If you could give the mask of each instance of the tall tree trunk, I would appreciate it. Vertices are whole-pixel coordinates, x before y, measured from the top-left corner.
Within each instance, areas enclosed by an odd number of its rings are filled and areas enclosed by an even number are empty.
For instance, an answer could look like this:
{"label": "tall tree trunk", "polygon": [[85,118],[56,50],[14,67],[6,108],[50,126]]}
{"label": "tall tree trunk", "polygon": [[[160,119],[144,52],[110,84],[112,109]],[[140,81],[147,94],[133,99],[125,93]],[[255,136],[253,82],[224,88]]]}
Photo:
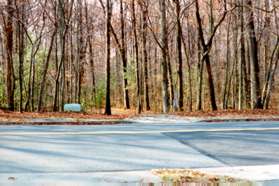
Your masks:
{"label": "tall tree trunk", "polygon": [[264,107],[264,109],[268,109],[269,105],[270,98],[273,86],[274,81],[275,73],[277,69],[279,60],[279,35],[277,38],[277,42],[271,56],[270,62],[269,62],[266,80],[263,88],[262,95],[262,104]]}
{"label": "tall tree trunk", "polygon": [[160,21],[161,39],[161,56],[162,74],[162,93],[163,111],[164,113],[168,113],[170,108],[169,96],[168,87],[168,67],[167,56],[168,50],[167,52],[168,40],[167,31],[166,12],[166,0],[159,0],[160,5],[161,23]]}
{"label": "tall tree trunk", "polygon": [[231,23],[231,17],[229,17],[229,21],[227,27],[227,35],[226,40],[227,38],[226,49],[226,61],[224,65],[225,65],[225,79],[223,83],[223,99],[222,101],[223,105],[223,109],[226,110],[228,109],[228,103],[229,91],[230,91],[228,87],[229,86],[230,68],[230,36],[230,32],[231,26],[230,21]]}
{"label": "tall tree trunk", "polygon": [[208,82],[210,97],[211,107],[213,111],[217,110],[218,109],[217,107],[215,94],[213,77],[212,72],[209,53],[212,45],[212,41],[217,29],[223,21],[225,18],[227,12],[226,9],[222,17],[219,22],[212,30],[214,30],[207,44],[205,41],[204,34],[203,35],[202,21],[200,16],[199,7],[199,3],[197,0],[195,4],[196,6],[196,20],[197,18],[199,36],[201,44],[203,51],[203,55],[202,62],[204,59],[206,67],[208,76]]}
{"label": "tall tree trunk", "polygon": [[[239,78],[238,83],[239,83],[238,87],[239,91],[238,99],[239,99],[238,109],[241,110],[243,109],[243,102],[244,96],[243,98],[244,92],[243,87],[244,83],[245,75],[246,68],[244,71],[244,67],[246,63],[245,58],[245,46],[244,29],[244,21],[243,10],[243,6],[241,6],[239,9],[239,17],[238,15],[240,22],[240,56],[239,67],[238,65]],[[239,4],[241,5],[243,5],[243,0],[239,0]]]}
{"label": "tall tree trunk", "polygon": [[[59,38],[60,53],[59,57],[57,61],[58,66],[56,74],[55,83],[55,91],[54,98],[53,111],[59,111],[60,93],[60,84],[61,70],[63,70],[64,64],[65,43],[66,32],[65,31],[65,1],[63,0],[59,0],[58,3],[57,19],[59,24],[58,28]],[[56,47],[58,48],[58,44]]]}
{"label": "tall tree trunk", "polygon": [[[72,32],[73,28],[71,26],[70,29],[69,36],[70,44],[69,42],[70,48],[70,74],[72,74],[76,73],[74,71],[74,63],[75,59],[74,54],[73,37],[73,30]],[[70,78],[70,95],[69,102],[73,102],[74,98],[75,98],[74,77],[75,76],[71,75]]]}
{"label": "tall tree trunk", "polygon": [[24,1],[18,5],[21,6],[18,8],[17,6],[18,16],[18,24],[17,22],[18,28],[18,49],[19,67],[19,71],[18,69],[19,77],[19,82],[20,100],[19,109],[21,113],[23,110],[23,93],[24,69],[24,59],[25,41],[25,34],[24,30],[25,16],[25,3]]}
{"label": "tall tree trunk", "polygon": [[244,71],[245,79],[244,83],[245,82],[246,99],[246,102],[247,108],[251,108],[251,77],[250,79],[251,73],[250,56],[249,44],[248,40],[245,40],[246,51],[245,56],[245,60],[246,62],[243,67]]}
{"label": "tall tree trunk", "polygon": [[91,40],[89,45],[90,59],[90,65],[91,69],[92,85],[92,93],[93,95],[95,107],[97,104],[97,100],[96,95],[97,97],[96,90],[96,83],[95,72],[95,68],[94,55],[93,48],[91,42],[92,42]]}
{"label": "tall tree trunk", "polygon": [[[89,56],[90,66],[92,86],[91,88],[93,101],[94,101],[94,106],[96,109],[97,105],[97,101],[96,84],[95,69],[95,65],[93,43],[94,40],[93,39],[94,35],[92,34],[87,37],[89,46]],[[92,32],[94,33],[93,19],[89,17],[89,7],[87,3],[86,2],[85,13],[87,27],[87,31],[88,33]]]}
{"label": "tall tree trunk", "polygon": [[150,109],[149,92],[149,87],[148,78],[149,80],[148,71],[148,62],[147,45],[147,28],[148,24],[147,20],[148,16],[148,6],[146,1],[145,0],[141,7],[142,9],[142,38],[143,56],[144,74],[144,97],[146,109],[148,112]]}
{"label": "tall tree trunk", "polygon": [[111,47],[110,49],[111,41],[110,35],[111,29],[111,25],[112,7],[111,0],[107,0],[106,3],[106,77],[106,96],[105,113],[107,115],[111,115],[111,107],[110,90],[110,63]]}
{"label": "tall tree trunk", "polygon": [[77,101],[80,105],[81,103],[82,85],[82,84],[84,77],[84,61],[86,54],[86,50],[87,44],[88,43],[84,42],[84,36],[85,34],[83,30],[83,5],[82,0],[79,0],[78,3],[79,4],[78,7],[79,11],[78,16],[78,36],[78,46],[79,44],[78,50],[79,54],[78,55],[79,58],[77,62],[78,64],[78,97]]}
{"label": "tall tree trunk", "polygon": [[[210,94],[210,98],[211,106],[212,110],[215,111],[218,109],[217,107],[215,95],[214,84],[212,72],[210,60],[210,58],[208,54],[206,54],[205,58],[205,62],[207,70],[208,76],[208,82]],[[207,49],[204,51],[205,52]]]}
{"label": "tall tree trunk", "polygon": [[[270,57],[270,33],[269,33],[272,28],[271,27],[271,19],[270,14],[271,13],[267,12],[265,14],[265,23],[263,32],[264,36],[264,63],[265,77],[267,77],[268,65]],[[264,0],[265,4],[265,10],[269,11],[270,9],[270,0]]]}
{"label": "tall tree trunk", "polygon": [[158,48],[156,45],[154,48],[154,68],[153,85],[153,95],[155,110],[158,111],[158,108],[161,109],[159,105],[160,105],[160,98],[159,98],[161,93],[158,91],[156,90],[159,89],[161,85],[158,85],[158,74],[160,74],[159,72],[160,66],[160,62],[158,58]]}
{"label": "tall tree trunk", "polygon": [[49,47],[47,56],[43,69],[42,79],[40,85],[39,95],[38,108],[37,107],[38,112],[41,112],[42,110],[43,102],[43,98],[45,94],[46,75],[47,75],[49,64],[54,43],[56,36],[55,38],[57,31],[56,27],[51,37],[50,47],[49,45]]}
{"label": "tall tree trunk", "polygon": [[135,4],[135,0],[132,0],[132,22],[133,28],[134,42],[136,62],[136,74],[137,94],[136,92],[137,98],[137,112],[139,115],[142,111],[141,91],[141,85],[140,81],[141,77],[139,59],[139,50],[138,43],[137,28]]}
{"label": "tall tree trunk", "polygon": [[7,12],[6,25],[5,29],[6,37],[6,48],[7,56],[6,54],[7,66],[7,73],[6,78],[7,86],[6,84],[7,92],[7,98],[8,108],[11,112],[12,111],[15,109],[14,102],[14,77],[13,58],[13,19],[14,9],[13,0],[7,0],[7,4],[6,6]]}
{"label": "tall tree trunk", "polygon": [[[34,110],[35,94],[35,88],[36,72],[36,58],[34,54],[34,58],[32,59],[34,59],[32,63],[32,73],[31,88],[31,97],[30,95],[31,101],[31,109],[32,113]],[[39,48],[39,45],[38,46]]]}
{"label": "tall tree trunk", "polygon": [[[34,43],[32,43],[30,58],[29,75],[28,85],[27,98],[25,105],[25,111],[29,110],[33,111],[34,105],[34,94],[35,74],[35,68],[36,56],[39,50],[42,39],[43,27],[45,26],[43,26],[38,37],[37,38]],[[30,106],[31,103],[31,108]]]}
{"label": "tall tree trunk", "polygon": [[[69,27],[67,22],[66,21],[66,17],[68,15],[68,19],[70,19],[72,12],[73,2],[75,1],[71,0],[67,7],[66,4],[64,0],[59,0],[58,5],[58,22],[59,24],[58,29],[59,37],[60,55],[57,61],[59,61],[57,64],[57,72],[55,80],[55,93],[54,98],[53,111],[56,111],[63,110],[64,99],[65,71],[65,58],[66,38],[68,30]],[[68,14],[66,15],[66,8],[68,8],[67,10]]]}
{"label": "tall tree trunk", "polygon": [[245,4],[247,7],[247,28],[249,36],[250,59],[251,73],[251,103],[252,109],[258,109],[262,108],[261,100],[260,85],[260,71],[258,55],[258,46],[256,36],[254,21],[254,14],[253,9],[252,0],[245,0]]}
{"label": "tall tree trunk", "polygon": [[[0,69],[5,69],[6,60],[5,60],[6,58],[4,52],[5,54],[4,49],[3,35],[1,31],[0,33]],[[0,70],[0,79],[1,79],[3,83],[2,86],[4,86],[6,83],[5,79],[6,79],[4,70]],[[5,105],[6,100],[2,99],[0,101],[0,107],[2,107],[4,103]],[[5,97],[5,93],[6,92],[2,91],[1,90],[0,97],[4,98]],[[4,87],[0,87],[2,88],[0,89],[4,89]]]}
{"label": "tall tree trunk", "polygon": [[238,99],[239,94],[237,94],[239,91],[239,79],[240,73],[238,70],[239,61],[238,54],[239,52],[238,47],[239,49],[238,40],[239,35],[238,24],[238,20],[237,11],[236,14],[233,15],[233,52],[234,68],[234,72],[235,76],[233,78],[234,83],[233,84],[233,96],[232,101],[233,109],[237,109],[237,107],[239,103]]}
{"label": "tall tree trunk", "polygon": [[183,109],[184,92],[183,83],[183,71],[182,46],[182,28],[180,18],[181,11],[180,2],[179,0],[174,0],[176,7],[176,22],[177,26],[176,31],[176,37],[177,53],[178,71],[177,70],[178,78],[178,105],[181,112]]}
{"label": "tall tree trunk", "polygon": [[202,51],[199,37],[198,36],[197,42],[197,46],[198,50],[197,54],[198,54],[197,73],[197,93],[196,110],[200,111],[201,109],[202,111],[202,97],[203,83],[203,79],[204,65],[204,61],[200,58],[202,58]]}
{"label": "tall tree trunk", "polygon": [[122,61],[123,67],[123,84],[124,102],[124,108],[126,109],[130,109],[130,105],[129,94],[128,86],[127,69],[127,51],[126,46],[125,29],[124,11],[123,8],[123,0],[120,0],[120,6],[121,24],[121,49],[120,49]]}
{"label": "tall tree trunk", "polygon": [[167,44],[166,48],[167,52],[167,66],[168,76],[170,96],[170,106],[173,106],[173,110],[175,111],[179,108],[176,107],[178,107],[176,97],[175,99],[174,87],[172,71],[171,58],[170,53],[172,52],[169,50],[169,46]]}
{"label": "tall tree trunk", "polygon": [[[271,55],[270,54],[270,37],[269,32],[271,28],[271,19],[269,13],[266,13],[265,18],[265,38],[266,36],[265,45],[265,60],[266,70],[265,81],[264,86],[262,92],[262,104],[264,109],[268,109],[272,90],[275,78],[275,72],[276,72],[279,60],[279,36],[277,36],[277,41]],[[278,22],[278,17],[276,11],[274,11],[275,21],[276,27],[278,32],[279,27]],[[270,10],[270,2],[267,0],[265,0],[265,6],[266,10]]]}
{"label": "tall tree trunk", "polygon": [[[188,75],[188,84],[189,88],[188,99],[188,111],[191,112],[192,112],[193,108],[193,94],[192,72],[191,63],[191,59],[189,54],[192,52],[191,47],[192,49],[191,37],[191,33],[190,35],[191,30],[189,29],[188,29],[187,33],[188,39],[187,38],[188,48],[188,53],[187,50],[187,46],[185,40],[183,36],[181,37],[184,50],[184,53],[186,57],[187,64],[188,70],[187,69]],[[186,19],[187,21],[187,26],[189,27],[189,19],[188,15]]]}

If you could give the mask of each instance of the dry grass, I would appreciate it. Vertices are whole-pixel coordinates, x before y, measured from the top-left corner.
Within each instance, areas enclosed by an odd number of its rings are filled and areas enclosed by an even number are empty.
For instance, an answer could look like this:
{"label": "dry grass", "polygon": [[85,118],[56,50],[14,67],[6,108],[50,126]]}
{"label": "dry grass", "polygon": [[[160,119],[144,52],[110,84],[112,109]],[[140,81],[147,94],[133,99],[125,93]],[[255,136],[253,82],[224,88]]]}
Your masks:
{"label": "dry grass", "polygon": [[37,119],[44,118],[61,118],[82,119],[86,119],[107,120],[115,120],[122,119],[133,116],[135,112],[129,111],[127,111],[119,109],[114,109],[116,110],[113,110],[114,115],[108,116],[103,114],[91,113],[77,113],[57,112],[45,112],[41,113],[33,112],[21,112],[23,113],[17,112],[13,112],[2,110],[0,110],[0,122],[25,122],[35,118]]}
{"label": "dry grass", "polygon": [[186,112],[177,112],[173,114],[175,114],[180,116],[199,117],[217,117],[221,116],[224,117],[228,116],[241,117],[270,117],[279,116],[279,110],[275,110],[271,109],[273,110],[241,110],[243,111],[236,110],[232,110],[208,111],[204,111]]}
{"label": "dry grass", "polygon": [[[31,119],[36,118],[61,118],[84,119],[108,120],[113,120],[124,119],[130,117],[137,116],[135,110],[127,110],[114,108],[112,111],[113,115],[109,116],[102,114],[103,110],[88,112],[90,113],[77,113],[55,112],[45,112],[41,113],[33,112],[22,112],[24,113],[16,112],[11,112],[4,110],[0,110],[0,122],[25,122]],[[241,111],[233,110],[229,110],[225,111],[217,111],[213,112],[211,111],[189,112],[175,112],[170,114],[181,116],[194,117],[212,120],[217,119],[240,119],[244,118],[255,119],[259,119],[263,118],[268,119],[272,119],[276,118],[279,119],[279,110],[245,110]],[[146,112],[142,114],[149,115],[154,115],[160,113],[150,112]]]}
{"label": "dry grass", "polygon": [[194,170],[186,169],[156,169],[151,171],[153,174],[159,176],[164,182],[181,183],[198,183],[211,184],[230,183],[245,183],[246,181],[234,178],[227,176],[218,176],[209,174]]}

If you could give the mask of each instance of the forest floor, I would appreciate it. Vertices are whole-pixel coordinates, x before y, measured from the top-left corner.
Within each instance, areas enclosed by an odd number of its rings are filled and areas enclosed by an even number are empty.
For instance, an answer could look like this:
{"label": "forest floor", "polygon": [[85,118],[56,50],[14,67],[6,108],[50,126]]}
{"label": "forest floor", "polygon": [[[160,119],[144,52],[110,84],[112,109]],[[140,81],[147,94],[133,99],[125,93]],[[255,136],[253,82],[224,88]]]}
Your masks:
{"label": "forest floor", "polygon": [[[80,125],[78,124],[87,125],[116,124],[128,118],[139,118],[135,111],[136,110],[132,110],[116,109],[112,109],[113,115],[109,116],[102,114],[102,112],[75,113],[57,112],[45,112],[41,113],[33,112],[12,112],[0,109],[0,124],[42,124],[44,125],[61,123],[71,125]],[[173,112],[168,115],[172,116],[176,116],[186,118],[190,120],[197,121],[214,122],[231,121],[229,120],[235,121],[239,120],[240,121],[279,121],[279,110],[274,110],[247,110],[239,111],[235,110],[219,111],[207,111],[185,112]],[[141,116],[153,116],[160,115],[162,114],[151,112],[145,112]]]}
{"label": "forest floor", "polygon": [[12,112],[0,109],[0,124],[39,124],[50,124],[63,122],[61,123],[66,124],[81,124],[85,125],[86,124],[91,125],[89,124],[99,125],[104,123],[109,124],[113,124],[126,118],[131,117],[135,115],[133,111],[127,111],[119,109],[113,109],[113,115],[109,116],[99,113],[96,112],[92,113],[77,113],[55,112],[45,112],[41,113],[35,112]]}
{"label": "forest floor", "polygon": [[260,120],[277,121],[279,120],[279,110],[271,109],[269,110],[241,110],[243,111],[235,110],[229,110],[211,111],[207,111],[187,112],[178,112],[174,114],[176,115],[186,117],[196,118],[196,119],[208,122],[219,122],[231,120],[236,121],[238,120],[243,121],[256,121]]}

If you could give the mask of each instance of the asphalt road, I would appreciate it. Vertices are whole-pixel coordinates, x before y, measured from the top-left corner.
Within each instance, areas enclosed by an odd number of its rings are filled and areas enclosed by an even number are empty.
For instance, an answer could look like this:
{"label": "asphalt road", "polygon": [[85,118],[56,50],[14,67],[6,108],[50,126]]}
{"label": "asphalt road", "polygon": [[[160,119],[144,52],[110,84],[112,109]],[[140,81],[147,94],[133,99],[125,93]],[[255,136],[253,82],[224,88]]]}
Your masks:
{"label": "asphalt road", "polygon": [[64,173],[84,173],[133,171],[146,170],[157,168],[200,168],[223,167],[254,165],[270,165],[279,164],[279,123],[275,122],[237,122],[207,123],[197,122],[193,123],[188,121],[178,120],[159,119],[152,122],[138,122],[113,126],[0,126],[0,174]]}
{"label": "asphalt road", "polygon": [[275,122],[238,122],[216,123],[194,123],[182,121],[168,123],[161,121],[152,123],[141,123],[127,124],[112,126],[0,126],[0,173],[15,172],[82,172],[144,170],[155,168],[171,167],[182,168],[197,168],[226,166],[259,165],[279,164],[279,123]]}

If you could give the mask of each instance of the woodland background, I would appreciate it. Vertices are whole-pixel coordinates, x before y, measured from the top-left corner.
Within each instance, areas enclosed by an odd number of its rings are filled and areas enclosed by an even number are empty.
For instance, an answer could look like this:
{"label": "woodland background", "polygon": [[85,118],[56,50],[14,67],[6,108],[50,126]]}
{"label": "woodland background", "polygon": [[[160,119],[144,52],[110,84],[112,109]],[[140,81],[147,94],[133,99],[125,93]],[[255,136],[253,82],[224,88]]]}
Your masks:
{"label": "woodland background", "polygon": [[277,69],[279,58],[279,20],[278,16],[279,2],[274,0],[115,0],[0,0],[0,107],[13,111],[63,111],[64,103],[81,103],[86,111],[98,112],[105,108],[105,113],[111,115],[111,107],[134,109],[139,113],[143,111],[163,112],[176,111],[215,110],[239,109],[237,110],[279,108],[279,86]]}

